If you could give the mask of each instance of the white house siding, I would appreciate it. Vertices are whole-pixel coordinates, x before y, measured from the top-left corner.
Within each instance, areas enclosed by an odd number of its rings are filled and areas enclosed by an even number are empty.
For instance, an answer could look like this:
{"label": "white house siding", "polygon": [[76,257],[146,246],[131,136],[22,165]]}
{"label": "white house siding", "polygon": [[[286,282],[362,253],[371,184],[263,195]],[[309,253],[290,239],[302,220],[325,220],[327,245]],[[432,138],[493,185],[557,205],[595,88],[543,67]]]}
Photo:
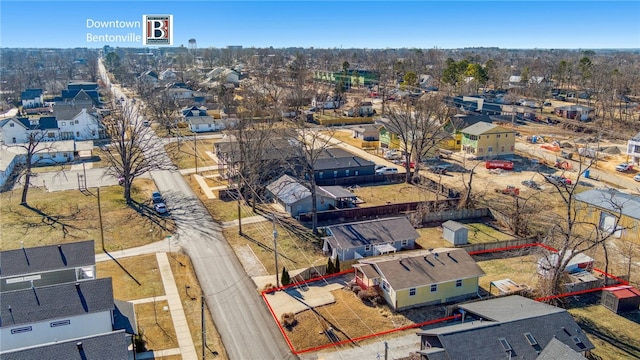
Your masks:
{"label": "white house siding", "polygon": [[[16,143],[26,143],[28,139],[27,133],[27,129],[26,129],[20,124],[14,121],[8,121],[5,125],[1,130],[2,134],[2,143],[8,145]],[[13,124],[13,126],[10,125]]]}
{"label": "white house siding", "polygon": [[0,153],[0,187],[4,186],[4,185],[12,173],[15,166],[19,159],[16,155],[12,153],[7,151],[1,150]]}
{"label": "white house siding", "polygon": [[[57,341],[61,341],[110,332],[112,331],[111,311],[100,312],[65,318],[51,319],[41,322],[2,328],[0,331],[0,351],[5,351]],[[27,331],[14,334],[10,333],[12,329],[25,328],[31,326],[31,331]],[[52,327],[51,323],[65,320],[70,320],[69,325],[65,325]]]}
{"label": "white house siding", "polygon": [[72,119],[66,120],[58,119],[57,122],[60,129],[60,135],[62,140],[67,140],[71,139],[80,140],[91,140],[99,138],[99,131],[100,127],[97,119],[93,116],[86,112],[86,109],[84,109]]}

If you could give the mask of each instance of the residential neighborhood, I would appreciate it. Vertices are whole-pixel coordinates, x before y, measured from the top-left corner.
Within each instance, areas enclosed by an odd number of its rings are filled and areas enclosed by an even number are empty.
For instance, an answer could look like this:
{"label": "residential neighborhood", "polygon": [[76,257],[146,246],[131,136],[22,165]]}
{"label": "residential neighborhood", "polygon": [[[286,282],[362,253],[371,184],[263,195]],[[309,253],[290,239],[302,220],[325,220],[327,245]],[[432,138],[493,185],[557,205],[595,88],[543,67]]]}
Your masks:
{"label": "residential neighborhood", "polygon": [[[185,9],[176,8],[174,15],[143,15],[149,32],[161,16],[165,28],[146,33],[145,41],[176,36],[166,43],[125,44],[117,41],[71,46],[7,46],[0,49],[0,233],[0,359],[431,359],[640,359],[640,82],[640,53],[636,47],[603,48],[599,45],[567,47],[538,46],[530,39],[508,46],[480,42],[475,46],[425,47],[418,39],[431,36],[419,22],[408,27],[420,34],[387,46],[373,29],[359,47],[347,42],[359,32],[341,25],[342,36],[335,39],[328,22],[320,44],[311,30],[304,48],[278,41],[301,32],[298,16],[274,31],[271,45],[240,44],[230,34],[246,31],[220,23],[221,34],[230,45],[215,45],[199,31],[213,28],[195,15],[213,9],[205,2],[191,12],[185,24]],[[135,32],[146,25],[121,20],[100,22],[102,30],[115,32],[129,23]],[[376,10],[344,3],[358,18]],[[298,8],[312,19],[322,11]],[[266,22],[256,39],[273,30]],[[234,11],[253,11],[241,2]],[[98,20],[84,18],[90,31]],[[263,21],[248,19],[248,30]],[[126,10],[116,3],[110,15]],[[377,4],[391,14],[388,1]],[[396,34],[393,24],[384,32]],[[321,15],[327,21],[338,15]]]}

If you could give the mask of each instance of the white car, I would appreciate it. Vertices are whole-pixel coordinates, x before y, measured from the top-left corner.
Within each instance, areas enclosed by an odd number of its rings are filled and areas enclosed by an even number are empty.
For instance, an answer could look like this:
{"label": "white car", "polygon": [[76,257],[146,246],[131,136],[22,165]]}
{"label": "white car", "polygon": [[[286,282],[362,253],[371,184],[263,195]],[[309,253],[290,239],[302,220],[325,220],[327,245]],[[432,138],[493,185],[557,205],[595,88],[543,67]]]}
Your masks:
{"label": "white car", "polygon": [[633,178],[633,180],[640,182],[640,173],[636,174]]}
{"label": "white car", "polygon": [[398,173],[398,169],[394,167],[384,167],[375,171],[376,175],[381,175],[394,174]]}
{"label": "white car", "polygon": [[616,171],[623,172],[630,170],[633,168],[633,164],[631,163],[623,163],[618,165],[617,165],[615,169]]}

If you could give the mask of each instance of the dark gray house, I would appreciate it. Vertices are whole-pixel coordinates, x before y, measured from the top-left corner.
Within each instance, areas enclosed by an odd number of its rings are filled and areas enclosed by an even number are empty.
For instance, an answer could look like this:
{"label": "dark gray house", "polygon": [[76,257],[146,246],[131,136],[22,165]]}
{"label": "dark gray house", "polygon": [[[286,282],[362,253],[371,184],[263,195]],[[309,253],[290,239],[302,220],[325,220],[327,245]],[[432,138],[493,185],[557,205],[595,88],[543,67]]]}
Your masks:
{"label": "dark gray house", "polygon": [[88,280],[95,278],[95,249],[93,240],[79,242],[9,250],[0,252],[0,293],[16,290],[55,284]]}
{"label": "dark gray house", "polygon": [[[476,360],[515,359],[536,359],[540,355],[547,354],[545,359],[580,359],[575,355],[584,355],[595,347],[568,312],[564,309],[532,300],[518,295],[514,295],[458,305],[456,311],[462,315],[461,323],[422,331],[416,334],[421,337],[419,354],[423,360],[467,359],[472,358]],[[548,357],[554,354],[564,354],[570,352],[572,357]],[[568,349],[555,344],[554,339],[565,345]]]}
{"label": "dark gray house", "polygon": [[327,148],[322,151],[315,162],[314,166],[315,178],[318,183],[324,183],[328,180],[338,178],[351,177],[355,177],[375,174],[375,162],[361,158],[345,150],[336,148]]}
{"label": "dark gray house", "polygon": [[323,252],[333,258],[339,257],[340,261],[344,261],[385,254],[405,250],[414,249],[416,240],[420,236],[409,221],[404,217],[380,219],[349,223],[329,226],[325,228],[328,236],[324,238]]}

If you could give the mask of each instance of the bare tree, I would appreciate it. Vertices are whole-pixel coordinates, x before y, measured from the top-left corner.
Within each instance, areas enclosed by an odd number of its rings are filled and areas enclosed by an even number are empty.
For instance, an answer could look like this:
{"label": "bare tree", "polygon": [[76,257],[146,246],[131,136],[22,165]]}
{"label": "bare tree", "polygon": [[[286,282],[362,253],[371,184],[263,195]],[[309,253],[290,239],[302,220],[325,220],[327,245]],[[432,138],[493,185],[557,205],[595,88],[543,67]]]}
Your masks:
{"label": "bare tree", "polygon": [[386,117],[381,120],[384,125],[389,128],[388,130],[394,133],[398,136],[400,149],[402,150],[405,161],[406,177],[404,182],[409,183],[411,180],[411,171],[410,164],[413,159],[418,163],[433,149],[439,146],[442,140],[451,135],[441,129],[450,114],[449,108],[439,96],[433,96],[427,94],[417,101],[415,106],[411,106],[409,102],[405,102],[396,108],[390,109]]}
{"label": "bare tree", "polygon": [[564,181],[556,181],[550,182],[560,200],[560,214],[555,214],[547,218],[547,232],[543,238],[543,243],[557,249],[557,253],[546,256],[545,274],[541,282],[541,289],[543,296],[556,295],[562,293],[563,286],[565,279],[565,270],[568,264],[578,255],[602,247],[605,255],[605,272],[608,271],[609,262],[606,243],[617,231],[621,231],[619,220],[621,216],[623,204],[618,203],[614,195],[614,190],[603,196],[602,202],[609,204],[615,223],[604,226],[585,215],[586,211],[576,199],[578,193],[576,185],[584,175],[584,171],[589,169],[593,162],[589,161],[583,166],[583,161],[580,161],[576,183],[570,184]]}
{"label": "bare tree", "polygon": [[33,167],[44,164],[50,164],[51,162],[49,154],[55,151],[54,142],[48,142],[49,139],[47,132],[36,128],[38,125],[34,125],[28,132],[26,142],[21,144],[14,144],[9,147],[19,148],[24,155],[25,164],[19,170],[18,178],[22,178],[24,182],[21,199],[21,205],[27,205],[27,198],[29,189],[31,185],[31,179],[34,175],[32,171]]}
{"label": "bare tree", "polygon": [[161,139],[155,136],[150,127],[143,125],[143,119],[134,106],[112,102],[114,108],[111,115],[103,120],[106,135],[110,138],[111,142],[106,148],[105,157],[109,165],[108,173],[122,179],[124,190],[124,198],[128,204],[132,204],[131,193],[131,187],[134,179],[150,171],[156,170],[171,169],[173,165],[164,151]]}
{"label": "bare tree", "polygon": [[177,99],[168,93],[163,91],[155,95],[150,96],[147,102],[146,109],[146,114],[156,121],[169,132],[169,136],[171,136],[174,130],[177,132],[180,104]]}

